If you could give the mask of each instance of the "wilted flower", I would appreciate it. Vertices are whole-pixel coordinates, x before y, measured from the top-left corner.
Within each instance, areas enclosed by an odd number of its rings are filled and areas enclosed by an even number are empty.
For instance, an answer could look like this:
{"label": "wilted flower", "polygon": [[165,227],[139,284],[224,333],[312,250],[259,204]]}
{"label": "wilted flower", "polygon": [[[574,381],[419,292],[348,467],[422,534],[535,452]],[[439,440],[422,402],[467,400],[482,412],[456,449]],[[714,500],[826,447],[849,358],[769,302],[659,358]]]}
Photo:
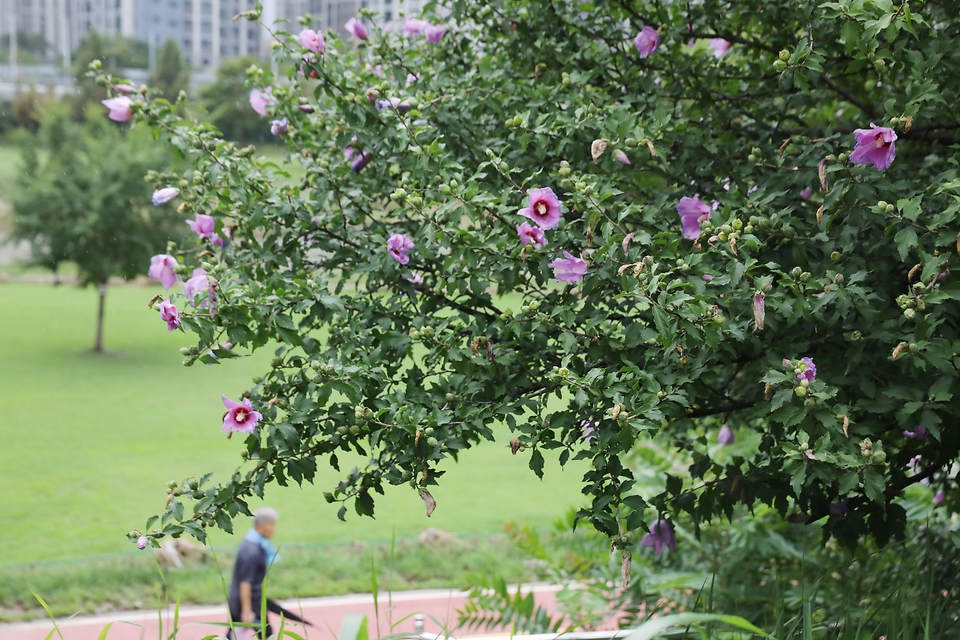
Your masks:
{"label": "wilted flower", "polygon": [[322,54],[326,46],[322,32],[318,32],[310,29],[303,29],[299,34],[298,39],[301,46],[308,50],[318,54]]}
{"label": "wilted flower", "polygon": [[155,279],[159,280],[165,289],[169,290],[176,281],[178,277],[174,270],[178,265],[177,260],[172,256],[165,254],[160,254],[151,257],[151,265],[148,271],[148,276]]}
{"label": "wilted flower", "polygon": [[642,538],[641,545],[647,547],[653,547],[655,554],[659,556],[665,549],[675,553],[676,545],[676,538],[670,523],[665,520],[658,520],[650,527],[650,531]]}
{"label": "wilted flower", "polygon": [[660,36],[656,29],[648,26],[644,26],[634,40],[634,44],[641,58],[645,58],[655,52],[660,42]]}
{"label": "wilted flower", "polygon": [[149,545],[149,541],[147,537],[142,536],[137,539],[137,545],[138,549],[143,550]]}
{"label": "wilted flower", "polygon": [[133,114],[131,108],[132,101],[129,97],[123,96],[119,96],[111,99],[101,100],[102,104],[107,107],[109,111],[108,115],[109,119],[119,122],[125,122],[130,120]]}
{"label": "wilted flower", "polygon": [[837,517],[841,517],[849,512],[848,498],[835,503],[832,503],[829,507],[829,511],[831,515]]}
{"label": "wilted flower", "polygon": [[516,229],[520,238],[521,245],[525,246],[532,242],[542,246],[547,246],[547,241],[544,232],[540,228],[533,226],[526,222],[516,227]]}
{"label": "wilted flower", "polygon": [[405,99],[402,100],[396,97],[377,101],[376,107],[379,111],[385,108],[393,108],[402,113],[407,111],[413,107],[409,100]]}
{"label": "wilted flower", "polygon": [[580,281],[586,273],[588,268],[586,263],[582,258],[578,258],[566,251],[563,251],[564,258],[555,260],[549,263],[549,267],[553,269],[557,280],[565,282],[576,283]]}
{"label": "wilted flower", "polygon": [[815,456],[812,450],[810,449],[806,449],[803,453],[804,457],[805,457],[810,460],[815,460]]}
{"label": "wilted flower", "polygon": [[710,39],[710,46],[713,51],[713,56],[717,58],[722,58],[727,53],[731,46],[730,42],[721,38]]}
{"label": "wilted flower", "polygon": [[122,94],[128,94],[133,93],[136,89],[131,85],[123,83],[118,84],[114,84],[113,89]]}
{"label": "wilted flower", "polygon": [[431,44],[436,44],[442,39],[445,34],[446,28],[441,25],[435,25],[429,24],[424,27],[423,32],[427,42]]}
{"label": "wilted flower", "polygon": [[249,102],[254,111],[263,116],[268,115],[267,107],[276,103],[276,99],[272,94],[272,87],[267,87],[265,91],[261,92],[259,88],[254,88],[251,92],[249,98]]}
{"label": "wilted flower", "polygon": [[945,495],[943,490],[938,490],[934,496],[931,503],[935,505],[945,502]]}
{"label": "wilted flower", "polygon": [[727,425],[723,425],[719,431],[717,440],[719,444],[724,445],[732,445],[735,441],[735,437],[733,432],[731,428]]}
{"label": "wilted flower", "polygon": [[270,129],[272,135],[281,135],[285,134],[288,130],[289,126],[289,121],[286,117],[281,119],[272,121]]}
{"label": "wilted flower", "polygon": [[826,167],[827,161],[824,157],[818,164],[818,176],[821,186],[824,191],[828,190],[828,184],[827,171]]}
{"label": "wilted flower", "polygon": [[757,291],[754,297],[753,304],[753,310],[755,322],[755,330],[760,331],[764,330],[765,312],[765,294],[761,291]]}
{"label": "wilted flower", "polygon": [[354,18],[350,18],[345,25],[345,30],[351,34],[355,38],[359,40],[366,40],[368,37],[368,31],[365,25],[361,21]]}
{"label": "wilted flower", "polygon": [[372,159],[372,154],[368,151],[362,151],[351,161],[350,166],[354,172],[359,172],[369,164]]}
{"label": "wilted flower", "polygon": [[891,165],[896,155],[895,143],[897,136],[893,129],[877,126],[871,122],[871,129],[855,129],[856,147],[850,155],[850,161],[859,164],[873,164],[878,171],[883,171]]}
{"label": "wilted flower", "polygon": [[816,378],[816,367],[812,359],[813,358],[805,357],[800,360],[800,367],[804,370],[795,376],[797,380],[806,380],[812,383]]}
{"label": "wilted flower", "polygon": [[799,192],[799,196],[804,200],[808,200],[812,196],[813,192],[812,188],[806,187]]}
{"label": "wilted flower", "polygon": [[681,218],[682,226],[682,236],[687,239],[696,240],[700,235],[700,228],[702,223],[709,220],[711,214],[709,206],[697,197],[682,197],[676,208]]}
{"label": "wilted flower", "polygon": [[236,431],[246,433],[253,433],[258,422],[262,419],[262,415],[253,409],[251,402],[249,398],[243,398],[241,403],[234,402],[223,395],[222,400],[224,405],[228,410],[224,416],[222,431],[228,432],[232,432]]}
{"label": "wilted flower", "polygon": [[412,272],[411,277],[405,279],[412,284],[417,285],[421,285],[424,281],[422,275],[418,272]]}
{"label": "wilted flower", "polygon": [[304,113],[309,114],[313,113],[315,109],[312,105],[306,104],[300,104],[299,106],[299,110]]}
{"label": "wilted flower", "polygon": [[631,163],[626,153],[622,150],[617,150],[615,154],[615,159],[619,162],[626,165],[630,165]]}
{"label": "wilted flower", "polygon": [[594,421],[591,423],[590,419],[586,419],[581,422],[580,426],[583,431],[582,440],[589,444],[597,437],[597,427],[599,427],[599,421]]}
{"label": "wilted flower", "polygon": [[561,203],[551,188],[533,188],[529,192],[528,206],[518,211],[519,215],[529,218],[538,224],[544,230],[555,227],[562,216]]}
{"label": "wilted flower", "polygon": [[713,280],[714,276],[710,274],[703,274],[702,276],[702,280],[709,282]]}
{"label": "wilted flower", "polygon": [[154,191],[152,197],[152,201],[155,206],[159,206],[168,202],[176,198],[179,193],[178,189],[170,187],[166,187]]}
{"label": "wilted flower", "polygon": [[927,439],[929,433],[926,427],[921,425],[917,425],[914,431],[910,431],[904,430],[903,435],[911,439],[919,439],[923,440]]}
{"label": "wilted flower", "polygon": [[388,252],[392,258],[402,265],[406,265],[409,261],[409,252],[416,246],[411,238],[406,234],[392,234],[387,241]]}
{"label": "wilted flower", "polygon": [[168,331],[176,330],[180,325],[180,318],[178,310],[176,306],[167,300],[163,300],[159,305],[160,319],[167,323]]}
{"label": "wilted flower", "polygon": [[428,24],[423,20],[415,18],[408,18],[404,21],[403,28],[404,32],[410,35],[417,35],[423,33]]}

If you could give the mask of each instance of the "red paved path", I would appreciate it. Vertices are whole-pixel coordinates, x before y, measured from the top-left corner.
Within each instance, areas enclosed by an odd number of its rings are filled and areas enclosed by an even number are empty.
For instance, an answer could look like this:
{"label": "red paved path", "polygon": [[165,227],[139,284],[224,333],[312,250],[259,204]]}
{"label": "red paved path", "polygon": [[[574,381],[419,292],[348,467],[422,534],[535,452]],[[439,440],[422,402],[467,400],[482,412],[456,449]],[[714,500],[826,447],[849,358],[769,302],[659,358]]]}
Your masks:
{"label": "red paved path", "polygon": [[[451,590],[430,590],[392,593],[392,608],[386,593],[379,595],[380,623],[379,634],[375,620],[372,594],[365,594],[282,602],[284,606],[297,614],[302,607],[302,616],[316,626],[307,628],[289,623],[287,628],[309,640],[335,640],[345,613],[359,613],[368,615],[370,637],[375,638],[394,632],[414,631],[413,613],[425,614],[425,632],[437,633],[443,630],[430,616],[441,622],[451,632],[461,637],[472,633],[456,629],[457,611],[466,601],[465,593]],[[173,607],[164,612],[164,629],[161,637],[157,611],[136,611],[62,621],[60,627],[64,640],[97,640],[107,623],[114,622],[107,635],[107,640],[165,640],[172,631]],[[226,606],[215,607],[183,607],[180,612],[178,640],[199,640],[209,635],[225,633],[224,628],[202,623],[227,621]],[[0,624],[0,640],[45,640],[54,626],[49,621],[18,624]],[[524,587],[524,592],[533,591],[537,605],[544,605],[552,612],[556,611],[555,593],[559,588],[552,586]],[[274,631],[278,628],[279,620],[273,617]],[[478,635],[484,632],[474,630],[471,635]],[[390,619],[394,625],[391,630]]]}

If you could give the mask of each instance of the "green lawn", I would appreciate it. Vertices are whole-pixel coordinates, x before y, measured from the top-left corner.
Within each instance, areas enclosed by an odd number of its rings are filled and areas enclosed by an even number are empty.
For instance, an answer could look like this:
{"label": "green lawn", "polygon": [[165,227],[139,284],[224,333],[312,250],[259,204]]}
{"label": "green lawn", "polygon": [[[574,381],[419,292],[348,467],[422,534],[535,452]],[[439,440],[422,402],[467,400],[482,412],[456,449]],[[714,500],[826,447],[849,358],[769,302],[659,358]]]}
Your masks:
{"label": "green lawn", "polygon": [[[265,367],[266,353],[213,366],[182,367],[178,348],[189,343],[186,334],[168,331],[147,304],[158,288],[113,287],[108,295],[105,342],[117,355],[88,354],[93,338],[96,295],[92,289],[0,283],[0,439],[0,481],[4,489],[3,524],[0,528],[0,558],[5,564],[95,556],[132,550],[124,535],[163,507],[165,481],[212,471],[222,478],[240,462],[241,440],[227,440],[220,431],[221,393],[236,398]],[[546,525],[578,502],[582,467],[551,468],[542,483],[527,468],[527,457],[511,455],[504,439],[467,453],[459,465],[450,462],[442,484],[435,492],[438,510],[427,520],[421,499],[407,487],[389,489],[378,502],[376,520],[351,516],[345,524],[336,520],[336,506],[326,504],[321,494],[337,481],[339,475],[322,462],[316,486],[270,489],[267,501],[281,512],[278,544],[335,543],[413,536],[430,527],[463,534],[498,533],[508,521]],[[223,534],[213,536],[214,545],[232,546],[236,541]]]}

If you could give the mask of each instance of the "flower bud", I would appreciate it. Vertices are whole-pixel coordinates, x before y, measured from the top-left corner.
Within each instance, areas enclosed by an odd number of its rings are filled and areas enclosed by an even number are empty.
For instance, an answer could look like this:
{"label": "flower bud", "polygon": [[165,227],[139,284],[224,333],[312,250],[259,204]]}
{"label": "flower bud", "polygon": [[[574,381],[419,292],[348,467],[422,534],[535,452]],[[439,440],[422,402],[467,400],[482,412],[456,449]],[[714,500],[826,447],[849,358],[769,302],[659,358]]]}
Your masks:
{"label": "flower bud", "polygon": [[788,50],[784,49],[779,52],[778,56],[780,60],[785,62],[789,60],[790,56],[790,52]]}
{"label": "flower bud", "polygon": [[639,145],[639,140],[635,138],[631,137],[629,138],[628,138],[624,141],[626,146],[631,148],[638,147]]}
{"label": "flower bud", "polygon": [[324,492],[323,496],[324,496],[325,501],[328,503],[333,503],[335,499],[332,493],[328,492]]}
{"label": "flower bud", "polygon": [[787,69],[787,64],[785,61],[777,59],[773,64],[773,69],[778,72],[782,72]]}
{"label": "flower bud", "polygon": [[802,386],[799,386],[795,388],[795,394],[799,397],[805,397],[807,394],[807,388]]}
{"label": "flower bud", "polygon": [[142,550],[146,548],[149,544],[148,538],[144,536],[140,536],[137,541],[137,545],[138,549]]}
{"label": "flower bud", "polygon": [[811,273],[809,272],[805,272],[805,271],[801,273],[800,277],[800,281],[805,283],[809,281],[811,277]]}
{"label": "flower bud", "polygon": [[429,437],[428,436],[427,441],[428,446],[433,447],[431,448],[437,447],[439,443],[436,437]]}
{"label": "flower bud", "polygon": [[888,203],[882,200],[877,202],[877,207],[882,210],[886,210]]}
{"label": "flower bud", "polygon": [[851,340],[855,341],[859,341],[862,337],[862,333],[858,330],[854,330],[851,334]]}
{"label": "flower bud", "polygon": [[838,162],[843,163],[847,162],[848,156],[846,153],[842,153],[837,156],[837,158]]}
{"label": "flower bud", "polygon": [[915,310],[911,308],[906,308],[903,312],[904,317],[909,320],[913,320],[915,318],[916,314]]}
{"label": "flower bud", "polygon": [[802,270],[801,267],[797,266],[791,270],[791,275],[796,278],[798,277],[802,274]]}

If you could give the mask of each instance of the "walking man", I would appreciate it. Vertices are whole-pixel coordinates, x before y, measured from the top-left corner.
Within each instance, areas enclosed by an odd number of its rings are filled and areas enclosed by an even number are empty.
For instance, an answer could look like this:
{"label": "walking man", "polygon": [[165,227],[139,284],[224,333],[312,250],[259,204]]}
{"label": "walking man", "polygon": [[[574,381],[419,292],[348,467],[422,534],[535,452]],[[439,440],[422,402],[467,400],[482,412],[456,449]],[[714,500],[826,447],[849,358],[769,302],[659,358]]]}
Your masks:
{"label": "walking man", "polygon": [[[258,640],[272,637],[272,630],[267,621],[267,610],[260,610],[263,599],[263,583],[268,570],[278,558],[276,551],[270,540],[274,533],[278,515],[276,511],[265,506],[255,512],[252,529],[246,534],[238,550],[229,592],[229,609],[231,622],[254,623],[255,636]],[[228,638],[235,640],[252,637],[251,628],[240,628],[230,630]]]}

